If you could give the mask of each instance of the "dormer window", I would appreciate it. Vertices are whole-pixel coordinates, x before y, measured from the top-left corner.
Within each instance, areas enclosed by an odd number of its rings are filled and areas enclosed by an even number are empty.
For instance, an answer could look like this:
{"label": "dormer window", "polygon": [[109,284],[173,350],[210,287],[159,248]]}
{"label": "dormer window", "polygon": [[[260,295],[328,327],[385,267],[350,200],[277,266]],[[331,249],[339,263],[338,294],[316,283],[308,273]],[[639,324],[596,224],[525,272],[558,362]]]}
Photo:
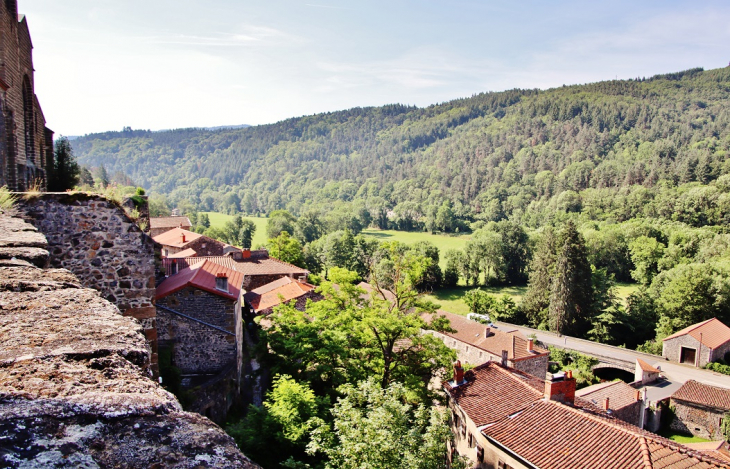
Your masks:
{"label": "dormer window", "polygon": [[216,289],[223,291],[228,292],[228,278],[227,274],[223,273],[218,273],[216,279]]}

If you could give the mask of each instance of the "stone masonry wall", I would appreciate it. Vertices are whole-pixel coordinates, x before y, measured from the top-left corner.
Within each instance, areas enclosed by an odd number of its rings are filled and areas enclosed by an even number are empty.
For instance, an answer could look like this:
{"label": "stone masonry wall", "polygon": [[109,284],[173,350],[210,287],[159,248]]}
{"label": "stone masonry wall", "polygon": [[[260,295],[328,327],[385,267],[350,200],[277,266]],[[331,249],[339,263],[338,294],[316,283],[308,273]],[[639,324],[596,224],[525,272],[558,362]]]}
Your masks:
{"label": "stone masonry wall", "polygon": [[509,366],[541,379],[545,379],[547,374],[549,358],[548,355],[535,356],[537,357],[521,360],[509,360]]}
{"label": "stone masonry wall", "polygon": [[233,440],[211,421],[199,415],[182,411],[179,401],[150,377],[150,350],[139,322],[124,315],[95,290],[85,288],[77,276],[65,269],[46,269],[49,259],[45,237],[32,226],[19,219],[0,214],[0,367],[0,467],[19,468],[77,467],[154,468],[197,468],[204,467],[254,469],[259,468],[241,453]]}
{"label": "stone masonry wall", "polygon": [[100,195],[81,193],[46,193],[26,200],[21,197],[17,208],[21,215],[47,237],[53,267],[68,269],[76,275],[85,286],[99,291],[103,297],[116,305],[124,315],[134,317],[141,322],[153,352],[152,360],[153,370],[157,372],[157,354],[156,311],[154,307],[155,282],[154,245],[152,239],[142,232],[133,221],[129,219],[122,208]]}
{"label": "stone masonry wall", "polygon": [[[182,374],[214,374],[238,360],[237,342],[236,336],[228,335],[207,326],[161,309],[157,310],[159,346],[173,346],[173,364],[181,370]],[[158,304],[231,332],[235,335],[240,326],[236,323],[241,314],[236,302],[193,287],[188,287],[159,300]]]}
{"label": "stone masonry wall", "polygon": [[702,406],[689,404],[685,402],[672,399],[671,403],[674,407],[675,416],[670,425],[671,428],[680,432],[707,439],[714,440],[722,438],[721,427],[721,421],[724,417],[724,412]]}
{"label": "stone masonry wall", "polygon": [[689,334],[672,339],[663,342],[663,349],[662,356],[673,362],[679,362],[680,358],[681,347],[694,348],[700,356],[700,361],[699,366],[702,367],[710,361],[710,354],[711,350],[705,346],[701,346],[700,342],[691,336]]}

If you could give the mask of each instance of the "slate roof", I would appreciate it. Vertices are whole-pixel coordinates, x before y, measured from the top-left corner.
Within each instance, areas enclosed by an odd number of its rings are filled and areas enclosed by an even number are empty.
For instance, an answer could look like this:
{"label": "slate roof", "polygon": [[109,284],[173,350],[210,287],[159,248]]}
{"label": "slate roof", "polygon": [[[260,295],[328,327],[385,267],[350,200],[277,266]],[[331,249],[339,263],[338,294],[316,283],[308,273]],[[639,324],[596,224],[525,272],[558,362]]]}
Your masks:
{"label": "slate roof", "polygon": [[523,409],[531,403],[544,398],[544,381],[510,368],[503,367],[494,362],[488,362],[464,373],[466,383],[455,387],[454,382],[443,382],[444,388],[473,422],[478,427],[496,422],[506,416],[511,415]]}
{"label": "slate roof", "polygon": [[150,217],[150,229],[169,228],[176,228],[178,227],[189,228],[192,226],[190,221],[188,217],[183,216],[181,217]]}
{"label": "slate roof", "polygon": [[[203,235],[177,227],[153,237],[154,241],[164,246],[170,246],[179,248],[183,248],[193,241],[204,236]],[[208,238],[213,242],[218,242],[218,241]],[[182,240],[183,234],[185,238],[184,243]]]}
{"label": "slate roof", "polygon": [[[243,274],[210,261],[206,260],[191,267],[180,270],[178,273],[167,278],[157,287],[156,292],[155,299],[161,299],[185,288],[191,286],[235,301],[239,298],[243,281]],[[225,273],[228,277],[228,291],[226,292],[216,288],[216,278],[219,273]]]}
{"label": "slate roof", "polygon": [[[229,256],[212,256],[208,257],[202,256],[183,259],[176,259],[178,270],[194,265],[205,260],[213,262],[235,270],[242,273],[247,276],[266,275],[307,275],[310,271],[287,263],[274,258],[256,256],[241,260],[236,260]],[[169,259],[163,259],[163,266],[167,276],[172,274],[171,263],[173,262]]]}
{"label": "slate roof", "polygon": [[[451,322],[451,328],[458,332],[452,333],[444,332],[444,334],[460,341],[479,348],[497,356],[501,356],[503,350],[508,350],[508,360],[520,360],[548,354],[548,350],[533,345],[533,351],[529,352],[527,348],[528,341],[524,335],[517,331],[506,332],[494,327],[490,327],[490,335],[485,337],[487,325],[470,320],[463,316],[442,311],[438,311],[438,316],[445,316]],[[425,315],[424,319],[431,321],[430,315]]]}
{"label": "slate roof", "polygon": [[315,286],[307,283],[297,281],[288,277],[284,277],[275,281],[255,289],[244,294],[244,298],[251,306],[254,310],[258,312],[303,296],[316,288]]}
{"label": "slate roof", "polygon": [[663,339],[665,341],[673,339],[688,334],[708,347],[714,349],[730,341],[730,328],[716,318],[714,318],[692,325],[673,334]]}
{"label": "slate roof", "polygon": [[639,366],[643,371],[653,373],[661,373],[661,370],[658,369],[654,367],[645,361],[638,358],[636,360]]}
{"label": "slate roof", "polygon": [[637,402],[636,394],[637,390],[631,386],[622,381],[611,381],[590,386],[576,391],[575,395],[589,401],[595,405],[601,407],[606,397],[609,397],[609,409],[614,410],[618,410],[628,406],[633,405]]}
{"label": "slate roof", "polygon": [[616,419],[592,413],[550,400],[538,400],[516,415],[505,417],[498,422],[483,429],[482,433],[490,440],[497,443],[540,469],[649,469],[682,469],[690,467],[704,469],[727,467],[722,461],[687,448],[677,443]]}
{"label": "slate roof", "polygon": [[693,380],[688,380],[676,391],[672,394],[671,398],[705,406],[730,411],[730,389],[723,388],[704,384]]}

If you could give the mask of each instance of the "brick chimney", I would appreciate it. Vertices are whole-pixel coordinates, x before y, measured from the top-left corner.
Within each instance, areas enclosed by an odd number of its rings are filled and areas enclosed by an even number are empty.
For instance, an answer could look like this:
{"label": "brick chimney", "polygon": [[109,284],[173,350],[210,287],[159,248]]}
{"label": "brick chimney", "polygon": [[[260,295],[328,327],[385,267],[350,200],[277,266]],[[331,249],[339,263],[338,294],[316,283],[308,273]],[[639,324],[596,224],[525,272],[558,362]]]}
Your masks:
{"label": "brick chimney", "polygon": [[242,259],[248,259],[251,257],[251,253],[250,249],[245,249],[245,247],[242,251]]}
{"label": "brick chimney", "polygon": [[508,365],[508,351],[506,350],[502,350],[502,354],[501,361],[502,366],[507,367]]}
{"label": "brick chimney", "polygon": [[641,391],[640,390],[636,390],[635,395],[636,400],[638,401],[642,400],[641,393]]}
{"label": "brick chimney", "polygon": [[534,349],[534,341],[532,338],[528,338],[527,341],[527,350],[528,352],[532,352]]}
{"label": "brick chimney", "polygon": [[562,402],[568,404],[573,404],[575,399],[576,381],[572,375],[572,370],[566,371],[564,376],[553,377],[545,382],[545,398],[551,400]]}
{"label": "brick chimney", "polygon": [[491,332],[491,328],[490,327],[486,327],[485,330],[485,334],[484,336],[485,338],[490,336]]}
{"label": "brick chimney", "polygon": [[186,238],[185,233],[181,233],[181,243],[185,244],[184,243],[186,242]]}
{"label": "brick chimney", "polygon": [[609,407],[610,401],[609,397],[605,397],[603,403],[603,410],[608,411],[609,411]]}
{"label": "brick chimney", "polygon": [[223,291],[228,292],[228,275],[224,272],[219,272],[216,276],[216,289]]}
{"label": "brick chimney", "polygon": [[453,363],[455,364],[453,365],[454,371],[454,382],[457,386],[463,383],[464,381],[464,371],[462,366],[459,360]]}

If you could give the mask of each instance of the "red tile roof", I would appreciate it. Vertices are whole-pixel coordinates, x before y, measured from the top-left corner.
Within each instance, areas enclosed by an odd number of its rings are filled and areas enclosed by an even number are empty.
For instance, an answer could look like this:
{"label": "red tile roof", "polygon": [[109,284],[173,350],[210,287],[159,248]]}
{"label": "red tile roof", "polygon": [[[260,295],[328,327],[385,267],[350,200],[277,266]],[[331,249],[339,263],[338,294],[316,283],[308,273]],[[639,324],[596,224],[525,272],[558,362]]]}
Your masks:
{"label": "red tile roof", "polygon": [[727,442],[721,440],[719,441],[715,441],[696,443],[685,443],[684,445],[693,450],[718,459],[727,463],[730,463],[730,448]]}
{"label": "red tile roof", "polygon": [[183,216],[181,217],[150,217],[150,229],[169,228],[175,228],[179,227],[186,228],[191,228],[191,223],[188,217]]}
{"label": "red tile roof", "polygon": [[727,467],[722,461],[691,450],[675,442],[658,436],[616,419],[595,414],[550,400],[538,400],[529,405],[520,413],[502,419],[498,422],[483,429],[482,433],[489,439],[533,465],[542,469],[669,469],[698,468],[705,469]]}
{"label": "red tile roof", "polygon": [[[179,248],[183,248],[196,239],[203,237],[203,235],[180,228],[175,228],[158,235],[152,238],[154,241],[164,246],[170,246]],[[183,243],[183,234],[186,240]],[[212,241],[219,242],[217,241],[210,239]]]}
{"label": "red tile roof", "polygon": [[194,249],[190,248],[188,248],[184,250],[173,254],[171,254],[166,257],[172,258],[177,258],[175,259],[183,258],[194,257],[198,254],[197,253]]}
{"label": "red tile roof", "polygon": [[607,396],[609,399],[609,409],[616,410],[635,404],[637,402],[636,389],[622,381],[611,381],[590,386],[576,391],[575,395],[589,401],[600,408]]}
{"label": "red tile roof", "polygon": [[[168,277],[157,287],[155,299],[160,299],[190,286],[236,301],[239,298],[243,281],[243,274],[210,261],[206,260],[191,267],[181,270],[178,274]],[[216,279],[219,274],[226,274],[228,278],[228,291],[226,292],[216,288]]]}
{"label": "red tile roof", "polygon": [[672,394],[671,398],[701,405],[730,411],[730,389],[723,388],[704,384],[693,380],[688,380],[676,391]]}
{"label": "red tile roof", "polygon": [[297,281],[288,277],[284,277],[280,279],[253,290],[244,294],[244,298],[256,312],[262,311],[285,302],[298,298],[308,293],[316,288],[315,286],[307,283]]}
{"label": "red tile roof", "polygon": [[636,360],[639,366],[643,371],[653,373],[660,373],[661,371],[643,360],[637,358]]}
{"label": "red tile roof", "polygon": [[544,397],[544,381],[510,368],[506,368],[493,362],[488,362],[465,373],[465,383],[455,387],[453,381],[443,383],[444,388],[473,422],[478,427],[496,422],[506,416],[511,415],[523,409],[528,405]]}
{"label": "red tile roof", "polygon": [[[247,276],[264,275],[306,275],[310,271],[273,258],[256,256],[248,259],[236,260],[229,256],[220,256],[204,257],[202,256],[184,259],[176,259],[179,270],[202,261],[207,260],[238,271]],[[163,259],[163,266],[167,276],[172,274],[171,266],[172,261],[168,259]]]}
{"label": "red tile roof", "polygon": [[663,340],[665,341],[688,334],[708,347],[714,349],[730,341],[730,328],[716,318],[713,318],[706,321],[692,325],[673,334]]}
{"label": "red tile roof", "polygon": [[[528,340],[524,335],[517,331],[506,332],[491,326],[489,337],[484,337],[488,326],[468,319],[466,317],[438,310],[438,316],[445,316],[451,322],[451,328],[458,332],[444,334],[455,339],[486,351],[497,356],[501,356],[503,350],[508,350],[508,360],[520,360],[549,354],[548,350],[535,346],[530,353],[527,348]],[[423,315],[424,319],[430,321],[431,315]]]}

